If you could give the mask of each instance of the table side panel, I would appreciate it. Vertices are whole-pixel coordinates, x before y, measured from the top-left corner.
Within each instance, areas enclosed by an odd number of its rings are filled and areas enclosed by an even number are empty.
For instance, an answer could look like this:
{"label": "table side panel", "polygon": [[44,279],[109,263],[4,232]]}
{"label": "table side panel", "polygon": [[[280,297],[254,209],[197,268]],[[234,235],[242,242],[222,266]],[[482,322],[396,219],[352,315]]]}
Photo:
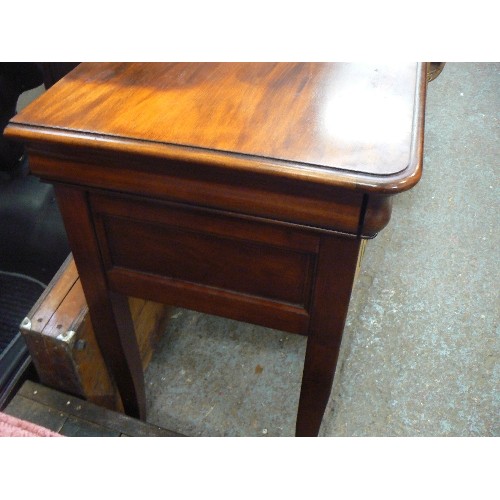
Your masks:
{"label": "table side panel", "polygon": [[[180,306],[187,306],[216,314],[220,314],[268,326],[286,328],[299,333],[306,333],[319,241],[319,236],[313,232],[276,226],[271,224],[246,220],[230,215],[200,213],[188,207],[183,208],[125,198],[91,194],[90,199],[98,238],[109,283],[114,290],[134,296],[145,296],[153,300],[165,301]],[[238,305],[230,312],[231,303]]]}
{"label": "table side panel", "polygon": [[209,235],[201,231],[197,232],[131,219],[111,217],[103,217],[103,223],[105,227],[107,249],[110,257],[112,267],[136,270],[143,273],[164,276],[177,280],[186,281],[248,294],[266,297],[292,304],[304,305],[306,279],[310,274],[311,260],[308,255],[282,250],[268,245]]}

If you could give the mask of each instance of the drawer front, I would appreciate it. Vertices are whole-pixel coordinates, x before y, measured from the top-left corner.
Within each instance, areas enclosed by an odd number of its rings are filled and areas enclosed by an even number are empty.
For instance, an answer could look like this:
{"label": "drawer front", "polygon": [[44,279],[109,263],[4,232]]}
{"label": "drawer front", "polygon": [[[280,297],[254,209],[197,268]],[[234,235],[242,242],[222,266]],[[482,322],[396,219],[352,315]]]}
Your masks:
{"label": "drawer front", "polygon": [[[111,287],[133,296],[135,286],[142,297],[146,287],[152,288],[147,296],[153,300],[167,300],[174,305],[197,309],[204,300],[204,311],[216,313],[221,312],[220,307],[234,306],[234,317],[266,324],[270,322],[252,316],[260,310],[263,316],[275,314],[300,318],[300,331],[307,321],[319,241],[318,235],[298,229],[291,229],[265,222],[243,219],[233,215],[209,212],[200,209],[120,198],[92,195],[91,202],[99,241]],[[271,325],[280,327],[278,320]]]}

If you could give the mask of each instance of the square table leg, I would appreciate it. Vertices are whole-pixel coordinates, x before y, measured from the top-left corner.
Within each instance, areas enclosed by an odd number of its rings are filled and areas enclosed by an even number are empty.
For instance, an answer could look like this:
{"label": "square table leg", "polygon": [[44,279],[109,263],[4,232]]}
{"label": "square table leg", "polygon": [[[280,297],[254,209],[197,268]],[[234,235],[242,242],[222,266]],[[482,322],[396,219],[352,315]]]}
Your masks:
{"label": "square table leg", "polygon": [[325,236],[321,242],[312,309],[311,321],[309,330],[296,426],[296,436],[317,436],[330,395],[338,356],[359,256],[361,240],[334,236]]}
{"label": "square table leg", "polygon": [[105,273],[99,257],[100,253],[85,190],[56,184],[55,189],[58,202],[65,225],[68,229],[68,237],[87,303],[97,342],[110,372],[110,376],[114,379],[119,391],[125,411],[129,416],[145,419],[146,413],[144,378],[139,348],[128,303],[127,297],[110,291],[107,286]]}

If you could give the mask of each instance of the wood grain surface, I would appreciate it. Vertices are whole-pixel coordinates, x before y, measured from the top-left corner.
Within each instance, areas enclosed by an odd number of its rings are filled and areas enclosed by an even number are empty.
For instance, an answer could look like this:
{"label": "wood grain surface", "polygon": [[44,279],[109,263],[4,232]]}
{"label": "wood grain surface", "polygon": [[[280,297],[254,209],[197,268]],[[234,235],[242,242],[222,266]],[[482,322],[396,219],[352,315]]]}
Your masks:
{"label": "wood grain surface", "polygon": [[[11,131],[18,136],[34,139],[33,132],[39,124],[39,140],[51,140],[51,130],[56,129],[60,141],[63,134],[74,144],[92,143],[106,149],[123,140],[136,153],[165,155],[172,158],[192,160],[195,154],[202,163],[227,163],[229,154],[232,168],[239,168],[235,157],[240,159],[240,167],[255,170],[269,169],[285,176],[290,165],[304,174],[335,180],[340,172],[385,178],[405,173],[404,178],[414,177],[419,165],[417,152],[422,128],[414,126],[422,111],[422,93],[425,86],[425,65],[414,64],[282,63],[100,63],[82,64],[12,120]],[[28,123],[30,130],[13,130]]]}

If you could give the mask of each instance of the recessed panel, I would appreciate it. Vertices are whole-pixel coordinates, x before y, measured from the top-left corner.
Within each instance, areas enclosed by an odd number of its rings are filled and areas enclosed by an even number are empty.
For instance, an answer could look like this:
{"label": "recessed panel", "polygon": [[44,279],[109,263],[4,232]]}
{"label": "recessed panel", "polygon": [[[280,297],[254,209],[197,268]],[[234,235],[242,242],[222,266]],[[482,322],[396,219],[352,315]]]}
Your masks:
{"label": "recessed panel", "polygon": [[290,251],[261,243],[227,238],[184,229],[128,219],[108,216],[104,220],[109,255],[112,266],[204,285],[294,304],[304,305],[307,300],[309,279],[311,272],[311,255],[304,253]]}

